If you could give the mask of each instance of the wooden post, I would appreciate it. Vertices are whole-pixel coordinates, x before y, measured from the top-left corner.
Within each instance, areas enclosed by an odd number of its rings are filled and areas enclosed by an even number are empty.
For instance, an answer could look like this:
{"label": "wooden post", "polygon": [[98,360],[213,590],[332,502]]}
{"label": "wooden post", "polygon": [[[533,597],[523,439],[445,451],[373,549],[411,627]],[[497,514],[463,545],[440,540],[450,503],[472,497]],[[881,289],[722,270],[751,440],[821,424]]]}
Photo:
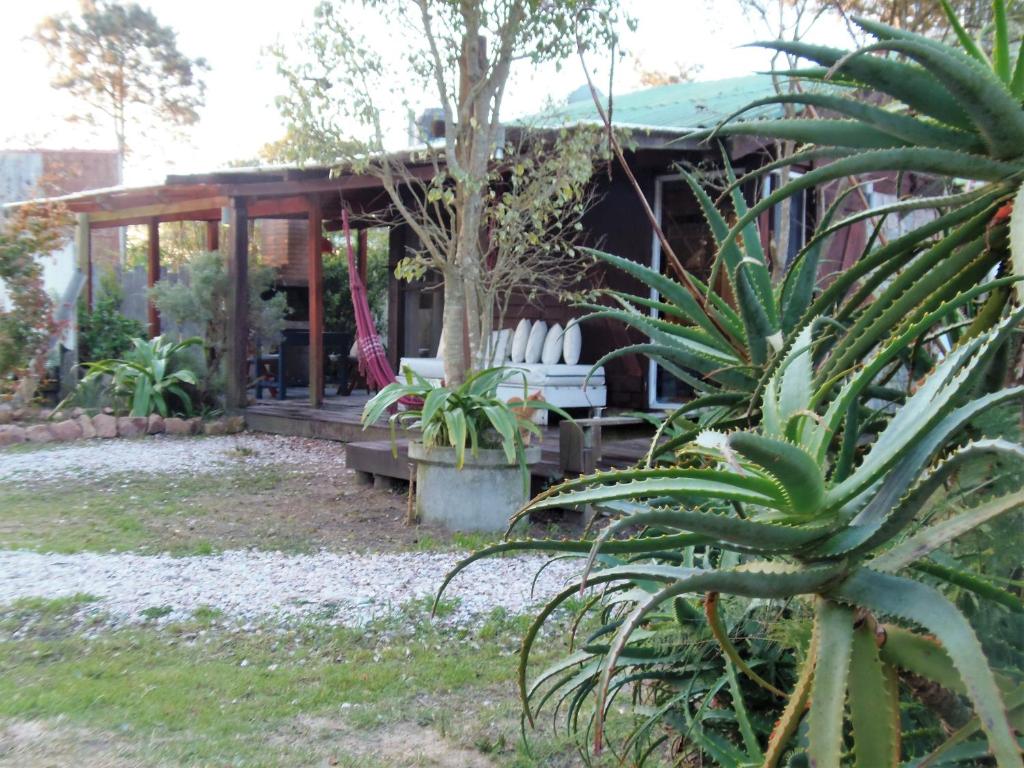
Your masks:
{"label": "wooden post", "polygon": [[248,268],[248,219],[245,198],[231,198],[228,210],[228,264],[229,286],[228,317],[228,340],[226,354],[226,407],[231,410],[244,408],[247,402],[249,321]]}
{"label": "wooden post", "polygon": [[219,221],[206,221],[206,250],[210,252],[215,252],[219,251]]}
{"label": "wooden post", "polygon": [[[148,221],[148,257],[147,285],[150,290],[160,278],[159,219],[153,218]],[[150,296],[148,300],[148,322],[150,339],[160,335],[160,318],[153,298]]]}
{"label": "wooden post", "polygon": [[91,230],[88,213],[79,213],[77,217],[76,246],[78,261],[78,267],[85,279],[84,289],[86,306],[91,312],[93,305],[92,253],[91,252]]}
{"label": "wooden post", "polygon": [[313,194],[309,199],[308,230],[307,239],[308,249],[309,360],[309,398],[311,407],[319,408],[322,404],[324,381],[323,309],[322,232],[322,208],[319,196]]}

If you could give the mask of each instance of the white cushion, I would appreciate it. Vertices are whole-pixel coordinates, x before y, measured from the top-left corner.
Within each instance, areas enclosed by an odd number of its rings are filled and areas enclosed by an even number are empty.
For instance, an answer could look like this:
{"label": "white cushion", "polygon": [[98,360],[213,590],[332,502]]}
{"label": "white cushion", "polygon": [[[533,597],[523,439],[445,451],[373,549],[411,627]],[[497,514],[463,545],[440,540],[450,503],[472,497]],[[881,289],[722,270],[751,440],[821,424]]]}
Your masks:
{"label": "white cushion", "polygon": [[539,320],[533,324],[530,330],[525,352],[524,363],[533,364],[540,362],[542,352],[548,329],[546,321]]}
{"label": "white cushion", "polygon": [[511,349],[511,362],[516,363],[520,363],[524,362],[527,344],[531,330],[531,320],[524,318],[519,321],[512,338]]}
{"label": "white cushion", "polygon": [[564,363],[568,365],[576,365],[579,361],[582,344],[582,335],[580,326],[578,320],[573,320],[568,323],[563,335],[563,344],[562,351]]}
{"label": "white cushion", "polygon": [[588,364],[570,366],[562,364],[548,366],[542,363],[532,364],[523,364],[510,365],[512,372],[523,372],[511,374],[505,384],[523,388],[523,376],[530,391],[542,386],[567,387],[582,388],[585,381],[587,387],[603,387],[605,383],[605,370],[602,366],[592,370],[592,366]]}
{"label": "white cushion", "polygon": [[559,323],[555,323],[549,329],[546,335],[542,350],[541,358],[541,362],[546,365],[556,365],[560,360],[562,356],[563,336],[563,331],[562,327]]}

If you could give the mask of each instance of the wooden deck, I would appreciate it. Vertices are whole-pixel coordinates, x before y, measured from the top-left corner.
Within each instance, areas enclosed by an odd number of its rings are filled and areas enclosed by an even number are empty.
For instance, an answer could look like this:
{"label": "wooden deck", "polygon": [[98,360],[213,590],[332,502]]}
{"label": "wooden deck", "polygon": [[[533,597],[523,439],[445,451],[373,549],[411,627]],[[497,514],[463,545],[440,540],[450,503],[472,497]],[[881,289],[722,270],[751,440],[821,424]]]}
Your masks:
{"label": "wooden deck", "polygon": [[[359,421],[368,395],[325,398],[323,408],[313,409],[298,390],[295,397],[282,401],[265,399],[245,409],[248,428],[256,431],[346,442],[346,465],[367,477],[408,480],[410,463],[407,457],[408,433],[400,433],[394,454],[389,426],[384,422],[363,429]],[[615,432],[606,433],[602,443],[601,456],[596,465],[599,470],[630,466],[642,457],[649,448],[650,436],[646,428],[623,430],[619,440]],[[559,427],[542,427],[542,460],[531,468],[537,484],[544,485],[564,477],[560,459]]]}

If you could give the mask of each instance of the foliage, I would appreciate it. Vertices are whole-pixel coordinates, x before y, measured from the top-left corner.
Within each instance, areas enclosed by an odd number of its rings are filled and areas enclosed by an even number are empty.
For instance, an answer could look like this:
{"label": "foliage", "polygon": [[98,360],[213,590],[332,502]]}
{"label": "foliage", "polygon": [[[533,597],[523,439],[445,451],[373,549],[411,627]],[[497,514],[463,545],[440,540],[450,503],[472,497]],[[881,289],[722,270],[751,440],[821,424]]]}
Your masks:
{"label": "foliage", "polygon": [[[364,427],[376,423],[388,409],[393,409],[400,401],[410,406],[407,410],[395,412],[388,418],[393,430],[400,423],[422,430],[422,443],[427,447],[451,447],[455,449],[457,469],[461,469],[465,460],[467,444],[473,456],[481,449],[503,449],[509,464],[518,464],[524,476],[524,484],[528,484],[529,476],[525,460],[524,434],[540,435],[539,428],[526,416],[531,409],[551,410],[567,417],[564,411],[543,401],[528,399],[524,373],[513,368],[495,367],[472,374],[458,387],[436,386],[409,368],[405,369],[405,380],[391,383],[374,396],[365,406],[362,418]],[[519,377],[523,382],[523,401],[512,406],[498,395],[498,387]]]}
{"label": "foliage", "polygon": [[123,295],[114,275],[105,276],[101,281],[102,290],[91,311],[82,302],[79,308],[78,317],[78,353],[80,361],[86,362],[103,359],[118,358],[131,348],[133,339],[144,336],[145,328],[142,323],[121,313]]}
{"label": "foliage", "polygon": [[[808,80],[829,80],[841,89],[779,95],[758,104],[789,100],[846,117],[733,123],[705,135],[762,135],[805,145],[794,155],[727,184],[724,214],[688,173],[718,243],[715,270],[706,286],[676,264],[673,278],[600,254],[658,290],[659,299],[608,292],[612,305],[591,307],[643,331],[650,342],[628,350],[654,355],[701,396],[666,419],[644,466],[568,480],[535,498],[524,511],[593,506],[619,517],[594,540],[505,542],[463,560],[449,578],[481,557],[516,550],[589,555],[581,577],[541,610],[524,638],[519,685],[528,719],[548,703],[601,751],[607,715],[631,696],[636,728],[617,750],[641,764],[663,745],[682,764],[818,766],[978,765],[1021,766],[1016,728],[1024,714],[1019,645],[1019,525],[980,559],[971,543],[1024,507],[1020,482],[1006,482],[1004,462],[1020,467],[1024,445],[994,435],[983,419],[1005,403],[1019,407],[1024,387],[999,388],[1024,311],[1013,307],[1012,286],[1023,277],[1018,264],[1020,178],[1024,175],[1024,65],[1010,66],[1009,36],[996,30],[992,59],[858,19],[880,42],[853,53],[798,43],[767,44],[822,65],[799,73]],[[780,284],[773,284],[755,225],[760,214],[804,189],[863,173],[910,172],[942,176],[955,193],[926,201],[914,199],[840,219],[833,206]],[[937,218],[882,245],[874,234],[860,261],[823,287],[817,285],[819,251],[831,236],[860,221],[921,208],[938,209]],[[577,593],[587,598],[579,617],[602,625],[577,643],[575,652],[527,683],[529,656],[550,613]],[[784,163],[813,163],[812,169],[751,206],[739,194],[744,185]],[[865,86],[892,98],[885,108],[841,94]],[[982,478],[951,493],[945,484],[980,470]],[[673,424],[683,425],[667,445],[657,443]],[[877,55],[895,50],[908,60]],[[972,622],[989,633],[980,641]],[[697,411],[702,423],[683,421]]]}
{"label": "foliage", "polygon": [[199,119],[198,110],[203,104],[205,86],[199,75],[208,68],[204,58],[190,59],[179,51],[174,30],[160,24],[154,14],[136,3],[121,4],[104,0],[85,0],[79,19],[65,13],[48,17],[37,28],[35,38],[45,48],[56,71],[52,84],[55,88],[66,90],[85,104],[87,109],[75,117],[93,122],[99,116],[112,122],[121,157],[125,157],[127,124],[145,117],[157,125],[192,125]]}
{"label": "foliage", "polygon": [[[533,702],[574,697],[568,716],[573,723],[588,692],[597,695],[592,725],[596,747],[601,748],[603,715],[615,696],[633,683],[644,682],[658,700],[650,705],[674,710],[675,722],[693,721],[692,705],[705,709],[723,686],[731,685],[732,710],[720,713],[720,731],[704,730],[691,747],[722,765],[744,765],[749,759],[775,766],[787,754],[807,751],[812,765],[837,767],[846,748],[844,702],[850,697],[853,750],[860,766],[896,765],[899,753],[897,669],[967,695],[977,717],[957,740],[973,744],[981,728],[1000,766],[1021,765],[1004,702],[1014,683],[994,675],[966,618],[930,583],[951,584],[970,590],[996,610],[1024,611],[1018,596],[963,569],[940,569],[931,554],[963,534],[1024,506],[1024,492],[1017,488],[941,519],[931,518],[933,496],[951,474],[976,456],[994,454],[1024,460],[1024,446],[993,438],[963,443],[962,430],[989,407],[1024,397],[1021,386],[964,402],[985,359],[1021,319],[1020,313],[952,351],[885,425],[855,468],[843,450],[831,456],[829,446],[843,431],[851,405],[906,343],[901,339],[884,348],[828,399],[809,387],[812,339],[808,326],[765,387],[758,428],[728,433],[708,431],[688,445],[676,467],[608,472],[565,482],[533,500],[526,511],[598,504],[625,512],[593,542],[515,542],[497,545],[463,562],[458,569],[486,554],[517,548],[590,553],[583,576],[546,606],[525,638],[520,677],[528,715]],[[736,674],[773,693],[780,681],[768,681],[738,653],[717,615],[717,594],[758,601],[804,601],[814,616],[810,645],[805,650],[784,709],[780,700],[770,701],[775,727],[762,710],[759,728],[745,710]],[[578,652],[525,688],[525,670],[534,636],[550,610],[589,585],[601,585],[604,601],[591,601],[589,610],[609,610],[605,625]],[[709,631],[727,662],[713,685],[671,637],[700,613],[676,599],[704,593]],[[648,536],[621,540],[613,534],[647,526]],[[808,700],[807,731],[794,740]],[[699,626],[687,642],[707,642]],[[1005,701],[1012,711],[1024,704],[1015,695]],[[909,630],[922,626],[935,640]]]}
{"label": "foliage", "polygon": [[[881,41],[854,53],[802,43],[772,42],[764,45],[821,63],[822,68],[801,70],[801,76],[812,81],[829,80],[834,89],[783,94],[753,102],[744,109],[783,102],[814,106],[847,119],[796,117],[788,120],[728,121],[703,136],[755,135],[794,140],[802,145],[796,153],[736,179],[728,170],[724,198],[732,212],[719,210],[694,173],[683,173],[701,205],[718,247],[712,275],[707,286],[676,263],[670,277],[608,254],[596,254],[659,290],[659,300],[607,291],[614,308],[592,306],[598,316],[615,317],[643,332],[648,342],[612,354],[646,353],[701,395],[668,420],[683,429],[669,448],[693,437],[699,425],[686,419],[700,412],[705,423],[747,424],[757,413],[751,405],[782,348],[810,321],[827,329],[816,347],[815,387],[843,373],[885,341],[911,327],[919,327],[912,348],[876,381],[875,396],[902,398],[901,391],[885,385],[901,376],[915,378],[926,371],[941,335],[948,344],[975,335],[997,321],[1010,300],[1012,283],[1024,274],[1013,262],[1010,230],[1021,218],[1008,216],[1024,170],[1024,109],[1009,88],[1024,90],[1024,83],[998,74],[1007,67],[986,66],[960,50],[859,19]],[[910,171],[944,178],[953,194],[906,200],[840,217],[843,204],[859,187],[850,183],[821,217],[817,229],[779,283],[773,285],[755,223],[761,214],[800,191],[863,174]],[[830,242],[871,218],[877,221],[862,258],[822,289],[818,284],[820,258]],[[779,165],[823,162],[749,207],[741,191]],[[880,235],[885,218],[919,210],[936,210],[937,217],[883,244]],[[934,65],[933,69],[866,53],[890,47]],[[891,100],[885,109],[857,98],[857,89],[867,87]],[[999,61],[1008,55],[1008,40],[1001,38]],[[956,298],[946,315],[936,310]],[[651,318],[649,308],[657,308],[663,319]]]}
{"label": "foliage", "polygon": [[[159,280],[151,291],[158,309],[181,327],[188,323],[194,323],[201,330],[206,356],[206,377],[201,388],[208,393],[218,392],[223,375],[222,364],[227,346],[228,320],[229,278],[224,258],[220,253],[203,251],[195,254],[189,263],[189,282],[171,283]],[[276,276],[273,269],[250,259],[248,272],[249,288],[249,326],[251,336],[266,344],[276,343],[282,329],[287,308],[284,294],[270,294]]]}
{"label": "foliage", "polygon": [[176,413],[184,413],[191,416],[193,411],[193,396],[183,385],[197,386],[198,382],[195,372],[187,367],[182,354],[183,350],[203,343],[201,339],[194,337],[176,343],[159,336],[151,340],[133,339],[132,349],[122,358],[100,360],[85,364],[87,372],[82,384],[87,386],[94,381],[105,381],[113,401],[120,409],[129,411],[131,416],[146,416],[156,412],[165,417]]}
{"label": "foliage", "polygon": [[[316,12],[316,25],[304,48],[313,54],[298,62],[279,49],[279,72],[289,84],[289,93],[277,99],[290,138],[338,163],[341,170],[372,175],[380,179],[394,213],[414,232],[423,261],[441,273],[445,289],[445,327],[462,327],[468,317],[468,359],[458,334],[447,334],[444,355],[447,381],[457,384],[483,358],[494,313],[485,290],[488,258],[479,236],[487,224],[491,175],[495,159],[506,149],[499,113],[509,75],[516,61],[544,62],[564,59],[576,46],[609,41],[615,3],[582,4],[572,1],[537,3],[526,0],[468,2],[371,0],[365,4],[390,20],[394,30],[416,30],[398,45],[384,51],[367,47],[365,36],[354,31],[347,14],[350,4],[321,3]],[[445,128],[443,141],[428,142],[422,150],[400,156],[389,153],[382,114],[388,99],[399,100],[411,115],[411,101],[421,102],[425,90],[439,102]],[[349,137],[342,125],[357,125],[363,136]],[[540,185],[538,202],[557,199]],[[569,207],[566,231],[572,233],[576,213]],[[518,158],[507,155],[501,160],[514,168]],[[405,83],[409,90],[401,93],[395,83]],[[403,52],[393,61],[389,55],[398,48]],[[583,189],[575,188],[573,198],[578,199]],[[509,220],[521,227],[519,216]]]}
{"label": "foliage", "polygon": [[43,286],[41,258],[62,247],[66,238],[67,214],[61,206],[52,204],[30,204],[16,207],[0,220],[0,277],[7,299],[0,307],[0,378],[7,379],[13,374],[24,373],[44,350],[48,341],[56,329],[52,313],[52,303]]}

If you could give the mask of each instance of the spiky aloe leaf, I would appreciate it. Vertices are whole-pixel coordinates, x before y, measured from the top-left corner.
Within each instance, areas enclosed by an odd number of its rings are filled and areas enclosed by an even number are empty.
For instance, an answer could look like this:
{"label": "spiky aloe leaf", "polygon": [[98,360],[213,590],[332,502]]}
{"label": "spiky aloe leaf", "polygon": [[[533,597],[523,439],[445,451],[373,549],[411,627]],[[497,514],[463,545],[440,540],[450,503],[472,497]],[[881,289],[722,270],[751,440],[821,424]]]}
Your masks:
{"label": "spiky aloe leaf", "polygon": [[936,636],[953,662],[965,686],[967,695],[980,718],[999,768],[1020,768],[1022,763],[1015,736],[1008,721],[1002,698],[979,642],[966,618],[936,590],[918,582],[861,568],[831,591],[834,598],[854,606],[862,606],[877,613],[908,621],[923,627]]}
{"label": "spiky aloe leaf", "polygon": [[[920,120],[905,114],[881,108],[861,100],[825,93],[803,92],[790,94],[781,94],[751,102],[727,117],[720,123],[720,127],[731,123],[735,118],[752,109],[773,104],[801,104],[820,108],[852,118],[897,139],[915,145],[957,149],[968,152],[984,151],[984,144],[977,135],[967,132]],[[718,129],[709,133],[709,138],[713,137]],[[756,121],[750,124],[755,126],[760,123]],[[827,142],[831,144],[841,144],[841,142]]]}
{"label": "spiky aloe leaf", "polygon": [[854,740],[855,768],[880,768],[899,765],[900,749],[899,689],[893,670],[882,662],[871,622],[865,621],[854,631],[849,682],[849,708]]}
{"label": "spiky aloe leaf", "polygon": [[871,51],[889,50],[901,53],[918,62],[942,82],[943,86],[961,103],[996,158],[1003,159],[1019,157],[1024,136],[1024,111],[992,71],[956,49],[858,17],[855,21],[863,28],[881,37],[884,30],[899,32],[898,36],[860,49],[854,56],[862,57]]}
{"label": "spiky aloe leaf", "polygon": [[825,496],[825,486],[820,466],[809,454],[800,447],[786,441],[749,432],[736,432],[729,435],[728,443],[735,451],[754,462],[778,480],[785,492],[789,512],[800,518],[812,518],[820,513]]}
{"label": "spiky aloe leaf", "polygon": [[776,484],[767,478],[753,475],[740,476],[725,471],[698,469],[672,469],[635,470],[627,474],[628,479],[618,480],[616,474],[586,478],[590,481],[584,486],[567,483],[553,494],[536,500],[529,505],[532,510],[595,504],[622,499],[647,499],[668,497],[679,500],[717,498],[777,508],[785,507],[787,501]]}
{"label": "spiky aloe leaf", "polygon": [[853,611],[844,605],[822,598],[817,598],[815,622],[820,623],[820,644],[811,692],[812,705],[809,715],[809,753],[811,764],[817,768],[841,768],[843,718],[853,641]]}
{"label": "spiky aloe leaf", "polygon": [[931,552],[958,537],[999,516],[1024,508],[1024,491],[1018,491],[986,502],[922,530],[899,545],[874,559],[870,564],[873,569],[885,572],[895,572],[925,557]]}
{"label": "spiky aloe leaf", "polygon": [[[850,59],[846,50],[801,42],[779,41],[765,41],[756,46],[791,54],[821,64],[825,68],[816,73],[819,79],[842,83],[846,79],[889,95],[921,113],[954,127],[970,130],[974,127],[964,109],[936,78],[919,66],[875,56],[864,56]],[[815,71],[805,70],[800,76],[811,78],[815,76]],[[841,66],[831,69],[841,62]]]}
{"label": "spiky aloe leaf", "polygon": [[813,361],[811,344],[812,328],[808,324],[795,337],[781,362],[773,371],[764,388],[762,396],[762,430],[766,436],[775,438],[796,437],[788,430],[791,420],[810,411],[812,394]]}

